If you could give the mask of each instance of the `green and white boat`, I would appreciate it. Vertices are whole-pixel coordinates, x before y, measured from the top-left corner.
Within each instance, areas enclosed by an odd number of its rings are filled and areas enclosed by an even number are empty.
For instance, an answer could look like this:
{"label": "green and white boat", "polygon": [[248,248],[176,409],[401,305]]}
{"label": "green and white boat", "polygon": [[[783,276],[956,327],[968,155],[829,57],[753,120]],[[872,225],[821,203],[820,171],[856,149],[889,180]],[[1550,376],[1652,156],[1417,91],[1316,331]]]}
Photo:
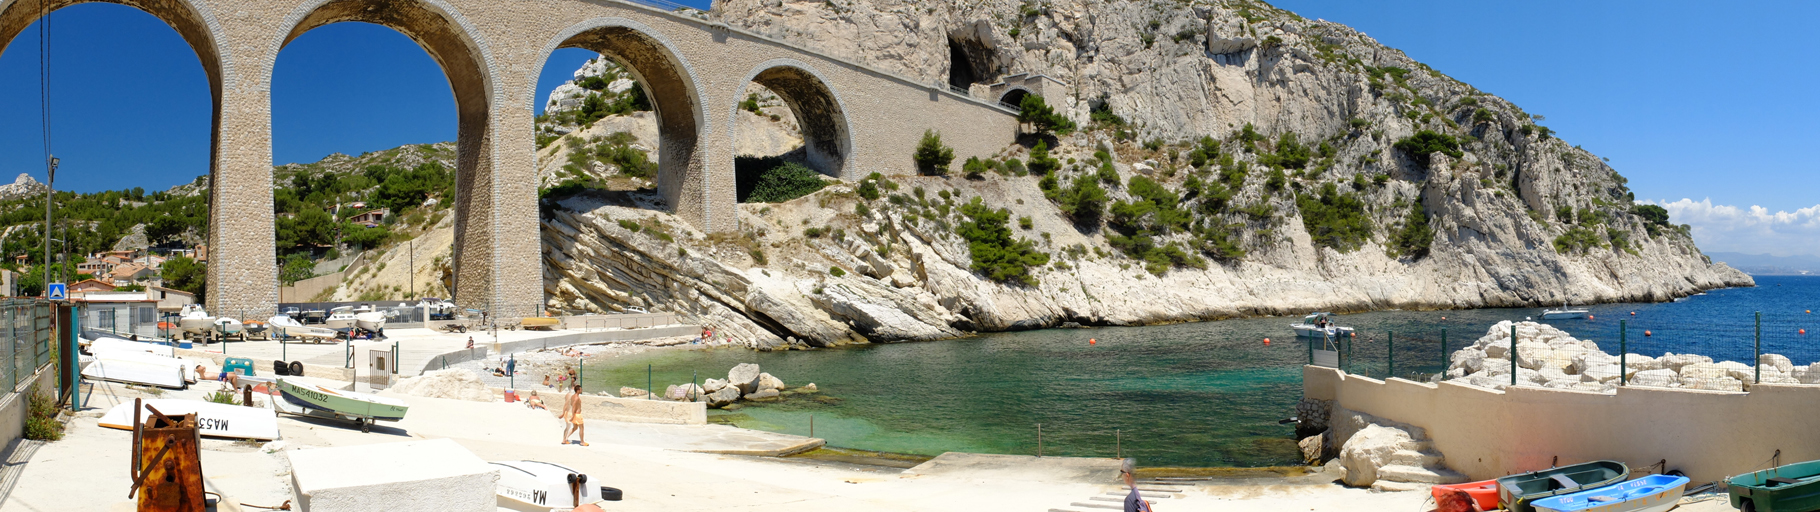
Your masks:
{"label": "green and white boat", "polygon": [[295,414],[355,421],[365,432],[373,420],[400,421],[408,410],[408,404],[400,400],[368,394],[326,388],[318,385],[290,381],[277,378],[276,385],[286,403],[303,408],[304,412]]}

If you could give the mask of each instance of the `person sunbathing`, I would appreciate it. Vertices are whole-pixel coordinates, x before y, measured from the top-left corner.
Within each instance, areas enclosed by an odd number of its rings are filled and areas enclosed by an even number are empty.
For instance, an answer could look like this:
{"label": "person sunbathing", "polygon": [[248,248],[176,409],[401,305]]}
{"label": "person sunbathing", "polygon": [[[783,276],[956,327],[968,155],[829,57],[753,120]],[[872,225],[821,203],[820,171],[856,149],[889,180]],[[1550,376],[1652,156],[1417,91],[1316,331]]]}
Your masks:
{"label": "person sunbathing", "polygon": [[525,401],[525,404],[528,408],[542,410],[548,410],[543,401],[535,390],[532,390],[529,396]]}

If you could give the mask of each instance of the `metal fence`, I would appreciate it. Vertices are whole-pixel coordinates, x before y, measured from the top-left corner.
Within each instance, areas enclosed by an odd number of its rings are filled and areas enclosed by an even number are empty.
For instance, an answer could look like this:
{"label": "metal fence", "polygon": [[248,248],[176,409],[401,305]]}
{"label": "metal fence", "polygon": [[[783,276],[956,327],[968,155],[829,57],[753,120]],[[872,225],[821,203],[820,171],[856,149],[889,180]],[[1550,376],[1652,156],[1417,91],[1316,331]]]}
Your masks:
{"label": "metal fence", "polygon": [[1612,387],[1634,385],[1741,392],[1756,384],[1820,384],[1820,316],[1810,312],[1770,314],[1750,312],[1709,317],[1701,320],[1640,318],[1602,319],[1591,317],[1533,323],[1498,324],[1487,330],[1462,331],[1461,327],[1423,326],[1396,331],[1364,332],[1309,342],[1309,364],[1336,367],[1348,373],[1376,378],[1396,377],[1420,381],[1465,380],[1476,385],[1529,385],[1609,391]]}
{"label": "metal fence", "polygon": [[39,369],[53,362],[55,351],[52,335],[52,308],[48,302],[31,300],[7,299],[0,301],[0,322],[4,322],[6,340],[0,346],[5,351],[4,355],[10,363],[4,369],[5,375],[0,378],[10,383],[9,392],[19,392],[20,385]]}

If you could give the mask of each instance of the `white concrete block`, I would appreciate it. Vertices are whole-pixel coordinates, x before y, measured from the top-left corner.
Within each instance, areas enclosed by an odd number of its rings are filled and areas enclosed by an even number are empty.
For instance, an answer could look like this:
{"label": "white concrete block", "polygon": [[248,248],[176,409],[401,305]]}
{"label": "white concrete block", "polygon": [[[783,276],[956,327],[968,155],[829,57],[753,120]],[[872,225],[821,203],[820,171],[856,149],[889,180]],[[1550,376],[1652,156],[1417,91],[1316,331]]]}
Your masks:
{"label": "white concrete block", "polygon": [[395,443],[287,451],[295,489],[302,512],[428,511],[447,512],[495,512],[496,508],[495,490],[499,476],[497,470],[449,438]]}

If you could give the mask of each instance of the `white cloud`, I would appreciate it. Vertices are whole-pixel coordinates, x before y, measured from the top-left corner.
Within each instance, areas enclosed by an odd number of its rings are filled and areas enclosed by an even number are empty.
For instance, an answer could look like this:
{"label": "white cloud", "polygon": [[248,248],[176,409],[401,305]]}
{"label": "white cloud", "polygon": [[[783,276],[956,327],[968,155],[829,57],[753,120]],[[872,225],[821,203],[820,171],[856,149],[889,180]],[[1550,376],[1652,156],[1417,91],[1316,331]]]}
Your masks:
{"label": "white cloud", "polygon": [[1802,255],[1820,255],[1820,205],[1799,209],[1792,212],[1782,211],[1771,212],[1767,209],[1756,205],[1745,208],[1727,205],[1714,205],[1709,198],[1698,201],[1684,198],[1677,201],[1641,201],[1664,207],[1670,214],[1671,222],[1691,225],[1694,239],[1702,250],[1708,252],[1734,252],[1750,254],[1770,254],[1779,256]]}

